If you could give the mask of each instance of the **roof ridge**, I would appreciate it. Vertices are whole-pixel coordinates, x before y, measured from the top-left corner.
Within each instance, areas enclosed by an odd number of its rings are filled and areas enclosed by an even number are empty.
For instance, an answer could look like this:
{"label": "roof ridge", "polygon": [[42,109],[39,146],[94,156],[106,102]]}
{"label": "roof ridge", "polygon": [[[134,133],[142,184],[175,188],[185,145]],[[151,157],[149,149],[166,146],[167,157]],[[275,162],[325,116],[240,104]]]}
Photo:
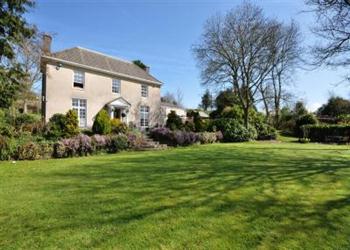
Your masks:
{"label": "roof ridge", "polygon": [[125,59],[124,59],[114,56],[109,55],[98,51],[82,47],[78,46],[76,48],[87,51],[93,53],[97,54],[113,59],[121,61],[126,63],[133,64],[132,62]]}

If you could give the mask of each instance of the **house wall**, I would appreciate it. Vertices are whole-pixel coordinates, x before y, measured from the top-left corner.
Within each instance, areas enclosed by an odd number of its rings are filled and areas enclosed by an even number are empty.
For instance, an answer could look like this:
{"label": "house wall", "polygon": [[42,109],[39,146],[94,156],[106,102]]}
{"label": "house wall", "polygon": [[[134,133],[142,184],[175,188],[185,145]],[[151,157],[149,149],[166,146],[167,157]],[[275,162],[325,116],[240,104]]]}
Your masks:
{"label": "house wall", "polygon": [[[112,93],[112,79],[117,77],[115,77],[68,66],[63,66],[56,70],[56,65],[46,64],[46,86],[45,119],[47,122],[54,113],[64,113],[72,108],[72,98],[87,99],[87,126],[92,127],[95,115],[107,104],[117,98],[122,97],[132,105],[127,116],[127,120],[134,123],[137,127],[139,124],[139,106],[146,105],[150,107],[150,127],[159,122],[160,106],[160,86],[152,85],[148,84],[148,97],[141,97],[141,82],[132,81],[120,78],[121,82],[121,94]],[[73,88],[74,70],[79,70],[85,72],[85,82],[84,89]]]}

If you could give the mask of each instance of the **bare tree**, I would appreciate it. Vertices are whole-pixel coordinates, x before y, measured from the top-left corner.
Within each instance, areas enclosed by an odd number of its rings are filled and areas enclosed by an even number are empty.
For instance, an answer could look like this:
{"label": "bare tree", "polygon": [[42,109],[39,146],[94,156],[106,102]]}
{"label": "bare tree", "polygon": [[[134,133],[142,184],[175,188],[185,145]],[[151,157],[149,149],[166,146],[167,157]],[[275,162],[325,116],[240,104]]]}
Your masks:
{"label": "bare tree", "polygon": [[[314,64],[318,65],[339,66],[350,66],[350,0],[306,0],[306,4],[308,4],[316,14],[317,21],[317,25],[313,28],[313,32],[321,38],[323,39],[323,42],[318,41],[316,45],[314,46],[312,51],[315,58]],[[346,78],[350,81],[349,75]]]}
{"label": "bare tree", "polygon": [[176,94],[169,92],[169,91],[165,93],[166,94],[161,97],[162,102],[164,102],[171,103],[180,107],[183,107],[183,91],[182,93],[181,89],[177,89]]}
{"label": "bare tree", "polygon": [[279,27],[275,34],[274,38],[273,49],[274,59],[273,66],[271,72],[271,86],[273,102],[274,120],[275,125],[277,126],[279,121],[281,105],[281,101],[286,101],[291,96],[287,91],[287,86],[292,77],[296,67],[301,58],[302,52],[300,45],[300,33],[299,28],[294,22],[290,22],[292,23],[289,25],[278,24],[277,26]]}
{"label": "bare tree", "polygon": [[205,25],[202,40],[199,44],[194,46],[193,50],[199,65],[202,71],[201,76],[204,84],[230,84],[238,95],[241,106],[244,112],[244,123],[247,128],[249,117],[249,111],[257,100],[255,98],[260,86],[264,81],[271,71],[272,67],[273,59],[270,46],[271,35],[276,28],[274,24],[263,15],[262,9],[249,3],[243,3],[241,6],[228,12],[225,16],[216,15],[208,20]]}
{"label": "bare tree", "polygon": [[26,39],[21,42],[16,48],[16,55],[14,59],[13,58],[13,63],[20,63],[24,72],[26,76],[22,81],[21,88],[18,99],[21,103],[23,110],[23,112],[27,113],[27,108],[28,102],[36,100],[37,96],[35,93],[37,86],[34,85],[41,80],[40,64],[40,60],[42,53],[42,43],[41,34],[36,31],[34,35],[30,39]]}

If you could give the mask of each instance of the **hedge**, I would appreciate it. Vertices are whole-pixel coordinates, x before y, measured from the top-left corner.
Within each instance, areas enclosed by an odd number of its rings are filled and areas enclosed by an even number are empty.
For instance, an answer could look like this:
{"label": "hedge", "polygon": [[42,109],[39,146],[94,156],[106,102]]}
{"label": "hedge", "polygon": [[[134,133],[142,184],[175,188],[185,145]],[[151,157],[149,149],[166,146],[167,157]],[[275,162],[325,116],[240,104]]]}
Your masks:
{"label": "hedge", "polygon": [[350,134],[350,125],[304,125],[303,127],[302,125],[303,134],[303,138],[309,139],[312,142],[337,142],[341,141],[345,142],[349,142]]}

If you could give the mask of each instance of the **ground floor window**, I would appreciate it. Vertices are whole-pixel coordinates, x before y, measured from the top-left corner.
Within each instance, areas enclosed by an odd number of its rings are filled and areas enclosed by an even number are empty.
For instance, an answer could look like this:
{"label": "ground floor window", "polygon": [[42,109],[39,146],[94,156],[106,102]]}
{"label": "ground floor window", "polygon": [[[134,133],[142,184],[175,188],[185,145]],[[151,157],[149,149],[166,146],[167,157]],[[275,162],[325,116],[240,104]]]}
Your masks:
{"label": "ground floor window", "polygon": [[149,107],[147,106],[141,106],[140,109],[140,126],[144,128],[149,126]]}
{"label": "ground floor window", "polygon": [[77,113],[79,122],[79,127],[86,127],[87,125],[87,118],[86,120],[87,112],[87,101],[84,99],[80,99],[74,98],[72,99],[72,103],[73,111],[74,109]]}

